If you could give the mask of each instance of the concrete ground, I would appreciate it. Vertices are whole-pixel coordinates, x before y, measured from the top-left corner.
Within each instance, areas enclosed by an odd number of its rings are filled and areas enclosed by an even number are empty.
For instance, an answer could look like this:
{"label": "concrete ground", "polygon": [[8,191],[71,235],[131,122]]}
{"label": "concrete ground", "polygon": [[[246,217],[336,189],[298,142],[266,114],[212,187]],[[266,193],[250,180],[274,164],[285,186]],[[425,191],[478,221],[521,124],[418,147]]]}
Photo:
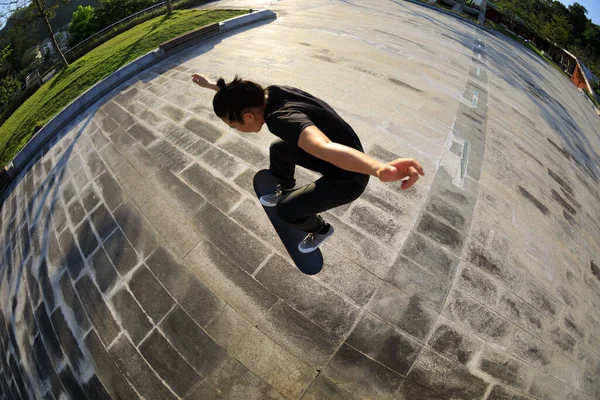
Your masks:
{"label": "concrete ground", "polygon": [[[0,214],[2,253],[0,294],[2,351],[0,384],[3,399],[45,398],[50,399],[355,399],[600,399],[600,302],[599,117],[570,81],[522,46],[418,5],[400,1],[302,0],[260,1],[238,0],[209,3],[210,7],[271,8],[279,19],[189,49],[136,76],[72,123],[11,187]],[[325,214],[337,232],[323,249],[325,267],[313,278],[300,273],[290,262],[251,190],[253,173],[268,166],[268,144],[275,138],[267,131],[244,135],[229,129],[211,114],[211,93],[189,83],[194,72],[231,79],[236,73],[264,84],[294,85],[325,99],[356,129],[368,154],[386,161],[400,156],[418,158],[427,173],[411,191],[373,180],[360,200]],[[302,183],[315,178],[313,173],[297,170]]]}

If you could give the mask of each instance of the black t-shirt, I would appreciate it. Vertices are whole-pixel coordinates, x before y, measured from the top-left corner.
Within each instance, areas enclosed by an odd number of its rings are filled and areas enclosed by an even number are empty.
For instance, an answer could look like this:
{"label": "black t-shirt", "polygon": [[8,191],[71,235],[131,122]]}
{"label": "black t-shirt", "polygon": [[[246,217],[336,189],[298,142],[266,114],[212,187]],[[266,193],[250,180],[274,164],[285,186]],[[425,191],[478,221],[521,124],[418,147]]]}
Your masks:
{"label": "black t-shirt", "polygon": [[[268,98],[264,115],[267,126],[271,132],[286,142],[293,144],[297,146],[300,134],[307,127],[314,125],[320,130],[333,142],[345,145],[363,152],[362,146],[358,137],[351,127],[325,102],[297,88],[273,85],[268,87]],[[319,166],[318,172],[326,176],[346,177],[356,173],[344,170],[332,164],[319,159],[307,153],[308,156],[320,161],[314,163]]]}

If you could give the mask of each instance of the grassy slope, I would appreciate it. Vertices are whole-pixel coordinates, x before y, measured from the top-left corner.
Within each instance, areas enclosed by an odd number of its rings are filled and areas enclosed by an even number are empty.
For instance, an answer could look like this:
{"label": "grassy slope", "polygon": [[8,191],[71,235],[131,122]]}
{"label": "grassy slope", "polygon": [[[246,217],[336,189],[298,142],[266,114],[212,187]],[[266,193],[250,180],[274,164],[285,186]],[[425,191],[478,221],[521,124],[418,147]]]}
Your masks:
{"label": "grassy slope", "polygon": [[220,21],[247,13],[247,11],[219,10],[214,11],[182,10],[167,16],[161,16],[145,22],[114,38],[91,51],[65,69],[44,85],[21,106],[0,128],[0,165],[6,165],[29,140],[36,129],[42,126],[80,95],[96,83],[128,63],[156,48],[159,44],[179,35],[204,25]]}

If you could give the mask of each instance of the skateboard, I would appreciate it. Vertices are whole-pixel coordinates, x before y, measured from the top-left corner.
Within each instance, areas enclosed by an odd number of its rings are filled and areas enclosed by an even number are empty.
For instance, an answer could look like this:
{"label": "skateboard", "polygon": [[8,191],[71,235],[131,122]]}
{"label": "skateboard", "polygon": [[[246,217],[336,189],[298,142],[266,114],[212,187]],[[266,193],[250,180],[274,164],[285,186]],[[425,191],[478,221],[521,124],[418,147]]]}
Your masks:
{"label": "skateboard", "polygon": [[[323,258],[319,249],[309,253],[303,253],[298,250],[299,243],[306,237],[307,233],[296,229],[283,221],[278,217],[276,207],[263,207],[278,235],[295,264],[300,271],[309,275],[313,275],[317,273],[322,269],[323,263]],[[253,184],[254,190],[258,198],[266,194],[273,193],[276,189],[278,183],[275,177],[267,170],[261,170],[256,173],[253,180]]]}

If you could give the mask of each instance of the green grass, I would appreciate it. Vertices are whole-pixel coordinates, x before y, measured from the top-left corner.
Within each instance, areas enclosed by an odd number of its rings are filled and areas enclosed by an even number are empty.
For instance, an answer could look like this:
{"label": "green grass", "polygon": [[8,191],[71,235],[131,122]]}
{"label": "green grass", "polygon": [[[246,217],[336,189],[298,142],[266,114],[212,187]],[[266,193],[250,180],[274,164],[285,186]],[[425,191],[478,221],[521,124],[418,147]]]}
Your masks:
{"label": "green grass", "polygon": [[229,10],[204,11],[196,10],[178,10],[169,15],[160,16],[145,22],[117,36],[91,51],[63,70],[45,84],[11,115],[0,128],[0,165],[6,165],[25,145],[37,130],[44,125],[75,99],[96,83],[128,63],[156,48],[159,44],[196,28],[247,13],[247,11]]}

